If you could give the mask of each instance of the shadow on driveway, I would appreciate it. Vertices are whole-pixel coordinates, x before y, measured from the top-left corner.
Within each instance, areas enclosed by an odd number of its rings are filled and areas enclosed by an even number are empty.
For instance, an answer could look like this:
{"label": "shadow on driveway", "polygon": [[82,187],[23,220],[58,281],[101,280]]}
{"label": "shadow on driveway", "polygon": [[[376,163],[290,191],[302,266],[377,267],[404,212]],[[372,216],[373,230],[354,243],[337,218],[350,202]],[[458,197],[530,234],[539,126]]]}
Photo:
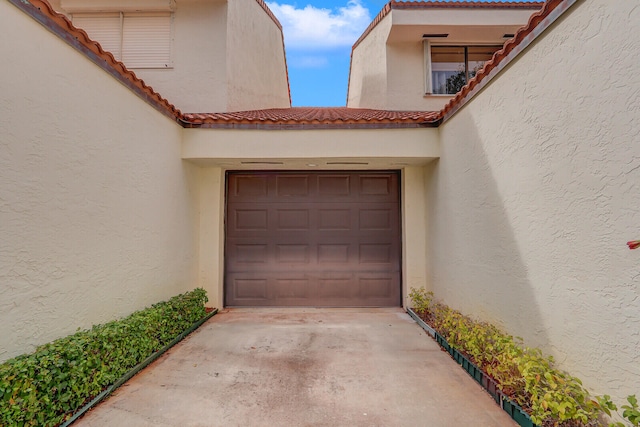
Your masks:
{"label": "shadow on driveway", "polygon": [[401,426],[516,426],[513,422],[473,380],[400,308],[392,309],[234,309],[221,312],[118,390],[108,399],[77,422],[77,426]]}

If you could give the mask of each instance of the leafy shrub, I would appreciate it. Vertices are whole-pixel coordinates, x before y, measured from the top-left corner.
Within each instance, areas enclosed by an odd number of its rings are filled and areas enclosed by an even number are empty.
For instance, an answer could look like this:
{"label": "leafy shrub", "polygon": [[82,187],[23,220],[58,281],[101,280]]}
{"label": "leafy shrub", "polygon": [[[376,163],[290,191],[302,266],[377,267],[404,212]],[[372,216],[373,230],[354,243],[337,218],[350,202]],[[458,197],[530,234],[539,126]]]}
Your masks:
{"label": "leafy shrub", "polygon": [[41,346],[32,354],[19,356],[0,364],[0,426],[55,426],[65,421],[76,411],[132,368],[175,338],[197,321],[205,316],[204,304],[208,300],[204,289],[196,289],[132,314],[123,319],[96,326],[89,330],[84,330]]}
{"label": "leafy shrub", "polygon": [[[636,427],[640,426],[640,408],[638,404],[638,401],[635,395],[631,395],[627,397],[628,405],[622,405],[621,408],[623,410],[622,417],[627,420],[628,420],[631,426]],[[618,410],[617,406],[613,403],[608,395],[605,395],[599,398],[599,402],[604,412],[611,416],[611,411],[615,411]],[[609,423],[609,427],[625,427],[624,423],[620,422]]]}
{"label": "leafy shrub", "polygon": [[[436,330],[454,348],[464,354],[482,370],[494,379],[502,392],[511,398],[530,414],[532,421],[538,425],[569,426],[585,426],[600,425],[600,415],[604,411],[602,403],[592,399],[579,380],[554,366],[552,357],[545,357],[540,350],[524,347],[521,339],[504,333],[491,324],[476,321],[449,307],[433,300],[433,293],[413,289],[410,294],[413,304],[421,311],[415,311]],[[633,414],[633,401],[630,406],[625,406],[626,414]]]}
{"label": "leafy shrub", "polygon": [[422,315],[429,315],[429,310],[432,304],[434,295],[433,292],[428,292],[423,288],[417,288],[419,289],[412,288],[409,294],[413,304],[413,309],[417,314]]}

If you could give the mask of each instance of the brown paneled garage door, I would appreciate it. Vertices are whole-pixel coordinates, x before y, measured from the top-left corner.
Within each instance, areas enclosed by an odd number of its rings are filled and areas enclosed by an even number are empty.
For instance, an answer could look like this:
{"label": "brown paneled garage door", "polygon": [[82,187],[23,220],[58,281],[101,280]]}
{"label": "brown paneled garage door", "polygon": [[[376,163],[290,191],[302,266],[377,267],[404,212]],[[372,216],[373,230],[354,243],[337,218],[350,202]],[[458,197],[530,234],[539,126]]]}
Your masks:
{"label": "brown paneled garage door", "polygon": [[400,259],[399,176],[397,172],[232,172],[228,172],[227,179],[225,302],[227,306],[295,306],[356,307],[399,306],[401,301]]}

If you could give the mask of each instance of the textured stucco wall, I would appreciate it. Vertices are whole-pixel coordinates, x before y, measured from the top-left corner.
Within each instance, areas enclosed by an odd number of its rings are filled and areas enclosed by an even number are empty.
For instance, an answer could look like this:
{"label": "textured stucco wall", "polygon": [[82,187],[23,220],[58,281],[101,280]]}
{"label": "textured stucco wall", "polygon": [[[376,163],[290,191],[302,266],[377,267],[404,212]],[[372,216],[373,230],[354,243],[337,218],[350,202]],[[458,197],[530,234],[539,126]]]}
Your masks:
{"label": "textured stucco wall", "polygon": [[387,102],[387,68],[386,41],[390,31],[392,22],[391,15],[387,15],[352,52],[350,71],[347,106],[354,108],[365,108],[384,109]]}
{"label": "textured stucco wall", "polygon": [[33,350],[35,346],[94,324],[108,321],[195,287],[197,279],[197,204],[189,189],[197,179],[197,168],[180,159],[181,128],[144,102],[106,73],[8,2],[0,1],[0,28],[12,43],[0,43],[0,53],[6,62],[0,69],[0,272],[0,360]]}
{"label": "textured stucco wall", "polygon": [[640,381],[640,252],[628,250],[624,242],[640,237],[640,77],[637,70],[640,47],[640,8],[633,2],[612,2],[608,0],[586,0],[578,2],[568,13],[441,128],[441,159],[427,168],[428,195],[429,265],[431,285],[437,296],[461,311],[501,324],[507,331],[523,337],[528,345],[540,346],[595,393],[609,393],[620,402],[623,396],[637,392]]}
{"label": "textured stucco wall", "polygon": [[200,217],[199,234],[199,286],[206,290],[209,298],[209,306],[216,307],[223,307],[224,303],[223,294],[224,270],[224,219],[225,197],[225,174],[221,167],[207,167],[198,169],[199,213]]}
{"label": "textured stucco wall", "polygon": [[255,0],[229,0],[227,19],[227,107],[228,111],[238,111],[269,108],[290,108],[289,91],[282,33],[275,23]]}
{"label": "textured stucco wall", "polygon": [[222,0],[177,0],[174,16],[174,43],[173,47],[174,67],[170,69],[135,69],[136,74],[171,102],[184,112],[215,112],[228,111],[229,100],[226,89],[227,73],[227,2]]}
{"label": "textured stucco wall", "polygon": [[408,296],[411,288],[419,288],[426,287],[427,281],[427,265],[424,260],[428,258],[426,237],[427,232],[426,225],[427,208],[424,173],[426,167],[420,166],[412,166],[403,168],[402,179],[402,193],[401,197],[402,209],[402,258],[403,267],[402,271],[403,279],[403,306],[411,306]]}

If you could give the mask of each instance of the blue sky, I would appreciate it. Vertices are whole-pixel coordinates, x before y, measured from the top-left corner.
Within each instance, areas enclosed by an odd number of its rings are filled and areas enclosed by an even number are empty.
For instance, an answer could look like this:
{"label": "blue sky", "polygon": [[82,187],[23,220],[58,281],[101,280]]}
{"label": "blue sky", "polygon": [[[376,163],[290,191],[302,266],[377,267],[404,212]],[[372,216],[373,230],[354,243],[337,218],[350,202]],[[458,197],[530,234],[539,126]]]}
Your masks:
{"label": "blue sky", "polygon": [[347,87],[351,46],[387,2],[383,0],[281,0],[281,2],[266,1],[269,7],[277,17],[283,26],[292,100],[292,106],[345,106]]}
{"label": "blue sky", "polygon": [[351,47],[388,0],[287,0],[271,1],[267,0],[267,4],[281,22],[283,28],[293,106],[345,106],[347,87]]}

